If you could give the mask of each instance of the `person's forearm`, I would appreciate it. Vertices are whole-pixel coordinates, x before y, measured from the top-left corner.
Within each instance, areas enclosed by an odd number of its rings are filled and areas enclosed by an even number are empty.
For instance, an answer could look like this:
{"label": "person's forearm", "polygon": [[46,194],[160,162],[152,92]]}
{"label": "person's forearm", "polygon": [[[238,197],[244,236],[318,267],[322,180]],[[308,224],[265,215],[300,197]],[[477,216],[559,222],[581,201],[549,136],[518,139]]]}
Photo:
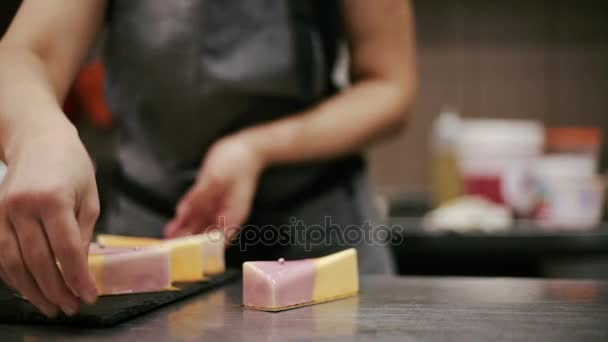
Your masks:
{"label": "person's forearm", "polygon": [[68,89],[57,89],[51,81],[44,63],[38,56],[28,50],[11,46],[4,46],[0,43],[0,158],[5,161],[10,160],[10,154],[22,135],[31,130],[48,126],[50,122],[62,121],[69,125],[60,107],[60,102]]}
{"label": "person's forearm", "polygon": [[[12,152],[19,143],[20,138],[27,132],[32,137],[41,131],[36,128],[47,128],[47,131],[67,128],[74,129],[62,113],[61,104],[66,95],[83,59],[102,24],[107,0],[83,0],[79,1],[59,0],[23,1],[7,32],[0,41],[0,155],[2,159],[10,161]],[[60,135],[66,132],[55,132]]]}
{"label": "person's forearm", "polygon": [[250,128],[235,135],[248,145],[253,147],[252,153],[258,154],[264,166],[275,164],[332,158],[357,151],[371,141],[403,127],[406,114],[411,110],[416,86],[414,22],[410,2],[405,0],[340,0],[344,20],[345,36],[351,57],[351,76],[353,86],[308,111],[273,122]]}
{"label": "person's forearm", "polygon": [[236,134],[254,148],[260,155],[266,165],[330,158],[354,152],[373,140],[389,133],[400,130],[404,125],[404,120],[412,105],[414,94],[413,80],[410,87],[383,80],[370,79],[360,81],[350,88],[306,112],[270,123],[250,128]]}

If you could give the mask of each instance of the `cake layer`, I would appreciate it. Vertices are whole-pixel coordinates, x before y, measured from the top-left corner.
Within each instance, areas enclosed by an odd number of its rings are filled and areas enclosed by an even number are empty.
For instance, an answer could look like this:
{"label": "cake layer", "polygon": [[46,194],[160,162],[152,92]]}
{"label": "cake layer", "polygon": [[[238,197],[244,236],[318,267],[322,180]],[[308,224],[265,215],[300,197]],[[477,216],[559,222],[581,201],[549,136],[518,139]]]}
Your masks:
{"label": "cake layer", "polygon": [[101,245],[115,247],[130,247],[153,246],[163,245],[171,249],[171,273],[173,282],[186,282],[199,281],[204,279],[204,275],[211,275],[225,272],[224,252],[225,248],[223,234],[216,232],[212,232],[204,234],[166,240],[112,235],[99,235],[97,240]]}
{"label": "cake layer", "polygon": [[338,297],[347,294],[357,293],[359,288],[358,279],[358,271],[357,254],[356,249],[352,248],[347,250],[323,257],[314,260],[316,266],[315,285],[313,296],[313,301],[321,301],[328,298]]}
{"label": "cake layer", "polygon": [[315,266],[313,260],[309,260],[291,261],[282,263],[273,261],[263,262],[246,262],[243,266],[243,295],[244,305],[254,307],[269,307],[273,308],[277,307],[294,305],[311,301],[313,297],[315,277]]}
{"label": "cake layer", "polygon": [[192,236],[169,240],[165,240],[163,244],[171,249],[171,268],[172,280],[175,282],[186,282],[199,281],[204,279],[203,274],[203,251],[202,238],[199,236]]}
{"label": "cake layer", "polygon": [[119,247],[115,248],[92,245],[89,251],[89,266],[100,295],[108,295],[163,291],[169,289],[171,285],[170,268],[170,249],[161,246],[140,248],[129,248]]}
{"label": "cake layer", "polygon": [[202,234],[203,254],[203,275],[213,275],[220,274],[225,272],[225,243],[224,234],[217,231]]}
{"label": "cake layer", "polygon": [[267,261],[247,262],[243,264],[243,301],[245,306],[257,309],[275,311],[310,304],[323,302],[356,294],[359,288],[358,283],[357,254],[355,249],[350,249],[321,258],[290,261]]}

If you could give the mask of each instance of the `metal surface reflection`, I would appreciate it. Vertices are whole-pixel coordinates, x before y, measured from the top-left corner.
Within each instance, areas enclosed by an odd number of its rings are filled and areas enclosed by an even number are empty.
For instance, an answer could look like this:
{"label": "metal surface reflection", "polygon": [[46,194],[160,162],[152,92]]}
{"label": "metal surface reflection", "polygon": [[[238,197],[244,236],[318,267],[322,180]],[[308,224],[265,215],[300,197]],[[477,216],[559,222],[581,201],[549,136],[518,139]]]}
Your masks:
{"label": "metal surface reflection", "polygon": [[186,304],[174,311],[169,313],[167,317],[169,330],[172,337],[182,339],[190,339],[204,336],[206,332],[221,329],[224,325],[225,311],[227,304],[227,299],[225,291],[221,290],[212,293],[196,301]]}
{"label": "metal surface reflection", "polygon": [[239,282],[178,304],[169,306],[143,317],[110,329],[94,330],[54,327],[26,326],[0,326],[0,341],[102,341],[121,342],[169,340],[186,341],[217,340],[245,341],[298,340],[431,340],[435,341],[454,340],[470,341],[475,340],[525,341],[534,340],[571,341],[608,341],[608,283],[595,281],[571,281],[516,279],[447,278],[416,278],[364,277],[361,281],[361,292],[358,297],[276,313],[245,310],[241,307],[242,290]]}
{"label": "metal surface reflection", "polygon": [[312,308],[315,326],[315,334],[319,336],[334,337],[344,337],[356,335],[357,327],[359,304],[359,297],[357,296],[335,302],[313,306]]}
{"label": "metal surface reflection", "polygon": [[257,337],[264,339],[277,339],[289,337],[301,337],[308,336],[312,338],[345,337],[354,336],[357,330],[359,303],[359,297],[352,297],[346,299],[274,313],[249,310],[244,310],[242,317],[242,335],[244,339],[253,334]]}
{"label": "metal surface reflection", "polygon": [[547,282],[544,286],[544,294],[549,299],[554,299],[587,302],[598,302],[604,295],[604,301],[606,301],[605,297],[608,295],[606,292],[602,293],[600,284],[592,281],[562,281],[556,280]]}

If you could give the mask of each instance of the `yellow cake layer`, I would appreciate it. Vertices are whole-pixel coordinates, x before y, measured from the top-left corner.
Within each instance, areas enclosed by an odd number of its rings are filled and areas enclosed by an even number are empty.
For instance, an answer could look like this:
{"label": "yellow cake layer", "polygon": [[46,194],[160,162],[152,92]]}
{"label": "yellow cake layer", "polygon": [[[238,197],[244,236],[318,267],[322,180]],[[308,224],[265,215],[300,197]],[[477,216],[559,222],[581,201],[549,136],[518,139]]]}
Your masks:
{"label": "yellow cake layer", "polygon": [[203,271],[204,275],[213,275],[225,272],[225,259],[224,255],[225,247],[225,242],[224,235],[217,231],[203,234],[202,242],[203,248]]}
{"label": "yellow cake layer", "polygon": [[104,292],[103,283],[104,285],[103,278],[103,267],[104,255],[89,255],[88,260],[90,272],[96,284],[97,289],[99,294],[103,294]]}
{"label": "yellow cake layer", "polygon": [[315,280],[315,284],[313,294],[313,301],[321,301],[328,298],[340,297],[346,294],[352,294],[358,292],[359,286],[358,276],[357,255],[356,249],[352,248],[347,250],[323,257],[313,259],[316,267]]}
{"label": "yellow cake layer", "polygon": [[186,282],[199,281],[203,279],[203,248],[201,235],[176,239],[166,240],[163,244],[171,248],[171,270],[172,280],[175,282]]}

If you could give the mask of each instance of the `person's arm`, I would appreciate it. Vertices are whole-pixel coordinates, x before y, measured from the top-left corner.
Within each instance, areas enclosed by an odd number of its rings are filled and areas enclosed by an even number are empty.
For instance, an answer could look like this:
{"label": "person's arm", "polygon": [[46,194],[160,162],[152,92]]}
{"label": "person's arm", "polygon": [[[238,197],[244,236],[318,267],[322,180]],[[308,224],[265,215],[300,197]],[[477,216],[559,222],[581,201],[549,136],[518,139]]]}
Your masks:
{"label": "person's arm", "polygon": [[[414,100],[416,84],[414,20],[409,0],[341,0],[352,61],[351,74],[352,86],[310,110],[272,122],[252,127],[225,138],[216,143],[207,154],[196,183],[178,205],[176,218],[166,226],[166,236],[185,235],[200,232],[218,224],[234,228],[243,223],[248,216],[258,177],[262,170],[270,165],[330,158],[354,152],[376,139],[385,137],[401,129]],[[222,222],[218,222],[218,217],[222,217]]]}
{"label": "person's arm", "polygon": [[386,137],[388,133],[398,131],[402,127],[413,102],[416,84],[415,54],[413,24],[413,19],[409,2],[405,0],[341,0],[345,20],[347,37],[352,58],[351,71],[352,86],[336,96],[301,114],[245,130],[238,135],[256,148],[266,163],[271,164],[300,161],[333,157],[357,150],[377,138]]}
{"label": "person's arm", "polygon": [[24,0],[14,20],[0,43],[0,157],[7,163],[8,171],[0,187],[0,276],[5,283],[19,291],[47,315],[55,315],[58,308],[71,315],[78,309],[78,297],[88,302],[96,301],[96,288],[88,270],[86,251],[99,210],[93,167],[73,125],[66,119],[61,109],[61,105],[71,83],[101,24],[106,0]]}
{"label": "person's arm", "polygon": [[3,159],[8,159],[14,137],[21,134],[24,129],[29,129],[33,125],[41,126],[46,124],[46,120],[64,119],[61,109],[62,102],[99,27],[105,0],[83,0],[79,1],[59,0],[38,1],[34,0],[24,0],[16,16],[4,37],[0,41],[0,149]]}

